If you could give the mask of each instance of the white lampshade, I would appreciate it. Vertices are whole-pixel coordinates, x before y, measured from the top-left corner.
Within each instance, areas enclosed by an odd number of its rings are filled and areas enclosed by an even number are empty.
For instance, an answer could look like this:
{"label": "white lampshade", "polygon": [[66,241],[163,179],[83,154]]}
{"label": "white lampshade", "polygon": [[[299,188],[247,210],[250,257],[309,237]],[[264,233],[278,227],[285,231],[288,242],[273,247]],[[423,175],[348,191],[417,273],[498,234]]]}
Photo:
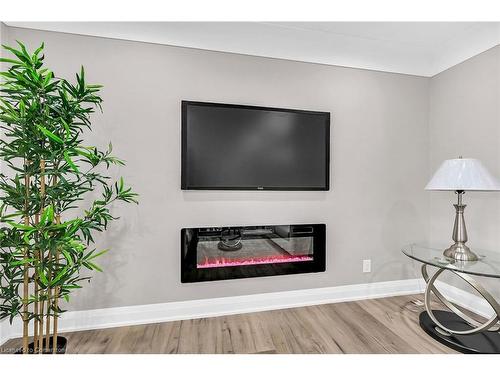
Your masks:
{"label": "white lampshade", "polygon": [[450,190],[454,191],[458,190],[469,191],[495,191],[500,190],[500,181],[489,173],[489,172],[478,159],[465,159],[460,158],[456,159],[445,160],[440,167],[435,173],[429,183],[426,185],[425,190]]}

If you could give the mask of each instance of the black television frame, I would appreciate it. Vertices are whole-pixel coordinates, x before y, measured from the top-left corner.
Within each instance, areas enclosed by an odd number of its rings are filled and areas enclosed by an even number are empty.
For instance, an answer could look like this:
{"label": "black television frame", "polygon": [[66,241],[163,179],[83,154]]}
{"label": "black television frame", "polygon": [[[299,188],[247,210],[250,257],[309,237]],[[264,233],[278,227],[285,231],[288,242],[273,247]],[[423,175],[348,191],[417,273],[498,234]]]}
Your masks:
{"label": "black television frame", "polygon": [[[235,104],[181,100],[181,190],[239,190],[241,191],[252,190],[298,191],[330,191],[330,112],[326,112],[283,108],[256,106]],[[325,148],[326,154],[325,187],[273,187],[257,186],[235,187],[188,186],[186,179],[187,161],[187,109],[188,105],[193,105],[215,107],[247,109],[299,113],[324,115],[326,124]]]}

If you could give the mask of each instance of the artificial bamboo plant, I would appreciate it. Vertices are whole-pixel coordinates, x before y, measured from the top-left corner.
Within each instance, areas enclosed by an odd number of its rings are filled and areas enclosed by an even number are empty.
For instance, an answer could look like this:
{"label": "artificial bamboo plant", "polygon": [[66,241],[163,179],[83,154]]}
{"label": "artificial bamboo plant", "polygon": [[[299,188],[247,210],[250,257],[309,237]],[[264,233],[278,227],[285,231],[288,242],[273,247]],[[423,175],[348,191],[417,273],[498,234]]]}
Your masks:
{"label": "artificial bamboo plant", "polygon": [[[13,57],[0,59],[9,69],[0,73],[0,156],[2,167],[0,178],[0,319],[7,317],[11,320],[20,315],[23,323],[23,353],[29,353],[29,336],[33,336],[33,352],[40,353],[57,351],[58,317],[65,311],[61,308],[60,299],[68,301],[72,291],[81,287],[81,281],[91,278],[82,273],[83,269],[102,271],[93,261],[107,250],[97,250],[93,247],[95,231],[105,231],[109,222],[118,219],[110,214],[110,206],[117,201],[137,203],[137,195],[124,185],[123,179],[113,182],[105,172],[113,165],[124,165],[123,161],[113,156],[111,144],[107,150],[84,144],[84,131],[91,129],[91,115],[97,107],[101,109],[100,85],[86,84],[83,66],[74,83],[57,76],[44,65],[43,44],[31,54],[21,42],[17,47],[2,46]],[[93,200],[85,209],[79,206],[88,194]]]}

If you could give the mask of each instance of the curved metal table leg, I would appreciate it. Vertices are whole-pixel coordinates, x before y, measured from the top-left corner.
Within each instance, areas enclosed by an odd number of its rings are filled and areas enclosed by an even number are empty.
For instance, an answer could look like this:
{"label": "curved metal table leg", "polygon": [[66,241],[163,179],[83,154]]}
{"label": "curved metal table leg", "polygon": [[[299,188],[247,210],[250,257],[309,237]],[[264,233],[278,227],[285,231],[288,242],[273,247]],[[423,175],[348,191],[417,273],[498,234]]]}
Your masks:
{"label": "curved metal table leg", "polygon": [[[492,331],[498,331],[500,327],[496,325],[500,318],[500,305],[488,291],[468,275],[453,271],[448,269],[451,272],[465,281],[483,297],[494,310],[493,314],[485,323],[481,323],[470,317],[458,308],[457,305],[445,298],[437,289],[434,284],[441,273],[447,269],[439,268],[432,277],[429,277],[427,270],[427,264],[422,264],[422,275],[427,284],[425,289],[424,300],[426,310],[430,318],[438,327],[446,332],[459,335],[466,335],[489,330]],[[467,330],[455,330],[445,326],[436,318],[430,306],[431,298],[431,291],[437,298],[437,299],[451,311],[467,322],[474,328]]]}
{"label": "curved metal table leg", "polygon": [[[500,353],[500,309],[500,305],[490,293],[481,285],[475,280],[469,276],[453,270],[443,268],[439,268],[433,276],[429,277],[426,263],[421,268],[423,277],[426,282],[426,286],[424,295],[425,311],[421,313],[419,319],[421,327],[431,336],[445,345],[464,353]],[[486,300],[493,310],[492,316],[483,323],[478,321],[470,316],[455,303],[447,299],[437,288],[435,284],[437,279],[446,269],[463,280],[473,288]],[[432,294],[450,311],[438,310],[432,310],[431,305]]]}

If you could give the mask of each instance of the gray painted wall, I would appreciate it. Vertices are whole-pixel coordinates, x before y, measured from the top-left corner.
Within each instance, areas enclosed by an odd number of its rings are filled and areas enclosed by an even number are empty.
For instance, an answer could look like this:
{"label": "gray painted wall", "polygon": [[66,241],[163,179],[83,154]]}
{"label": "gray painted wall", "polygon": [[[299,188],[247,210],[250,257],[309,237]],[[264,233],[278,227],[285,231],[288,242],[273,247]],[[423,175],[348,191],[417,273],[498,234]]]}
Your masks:
{"label": "gray painted wall", "polygon": [[[4,23],[0,21],[0,46],[3,44],[5,44],[7,40],[7,27]],[[4,56],[4,52],[3,48],[0,48],[0,56],[2,57]],[[3,63],[0,63],[0,68],[3,68]]]}
{"label": "gray painted wall", "polygon": [[[129,165],[116,173],[125,177],[142,196],[139,207],[117,207],[115,212],[122,217],[105,235],[98,237],[98,248],[112,247],[112,251],[100,260],[106,272],[95,275],[93,281],[74,297],[70,308],[75,310],[218,297],[411,278],[416,276],[410,262],[400,252],[401,246],[409,242],[428,239],[428,194],[422,190],[428,178],[428,101],[429,79],[419,77],[157,45],[14,28],[9,28],[8,39],[11,44],[16,39],[26,42],[32,49],[43,41],[46,45],[46,62],[60,76],[71,77],[84,64],[89,81],[103,84],[104,113],[94,116],[95,130],[88,138],[89,143],[104,145],[112,139],[117,155],[127,160]],[[180,190],[180,103],[182,99],[296,108],[332,112],[331,192],[184,192]],[[180,284],[180,229],[185,226],[300,223],[323,222],[327,224],[327,272],[322,273],[190,284]],[[373,273],[362,274],[362,259],[372,259]]]}
{"label": "gray painted wall", "polygon": [[[430,175],[435,171],[443,160],[460,156],[480,159],[490,172],[500,178],[500,45],[439,74],[431,79],[430,88]],[[470,192],[465,195],[464,199],[467,206],[465,213],[470,247],[479,251],[483,249],[500,252],[500,193]],[[430,203],[430,238],[433,243],[450,243],[454,217],[454,209],[452,205],[457,200],[453,192],[428,192]],[[500,297],[500,287],[496,292]]]}
{"label": "gray painted wall", "polygon": [[[491,172],[500,178],[500,120],[499,116],[500,104],[500,47],[496,47],[472,58],[432,78],[430,88],[430,173],[434,172],[443,160],[460,156],[480,159]],[[471,245],[480,248],[491,248],[500,242],[499,224],[500,220],[500,201],[498,193],[471,193],[464,195],[465,202],[468,206],[465,211]],[[453,224],[455,196],[453,192],[428,192],[431,202],[431,239],[435,241],[449,241]]]}

